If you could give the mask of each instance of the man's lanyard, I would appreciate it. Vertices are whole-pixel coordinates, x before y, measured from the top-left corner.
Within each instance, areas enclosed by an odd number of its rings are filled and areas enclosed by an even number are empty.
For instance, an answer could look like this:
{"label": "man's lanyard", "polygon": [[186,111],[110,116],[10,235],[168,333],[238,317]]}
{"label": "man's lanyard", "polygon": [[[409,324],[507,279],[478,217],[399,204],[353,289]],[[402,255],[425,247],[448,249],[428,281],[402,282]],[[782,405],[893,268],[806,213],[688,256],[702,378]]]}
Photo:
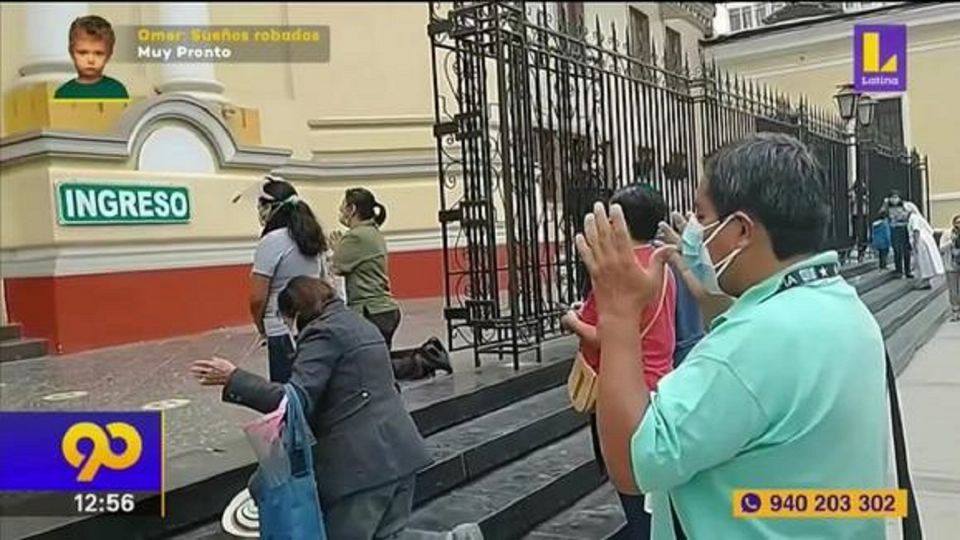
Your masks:
{"label": "man's lanyard", "polygon": [[840,276],[840,268],[838,263],[825,263],[802,268],[793,271],[785,275],[778,289],[774,292],[772,296],[793,288],[809,284],[818,281]]}

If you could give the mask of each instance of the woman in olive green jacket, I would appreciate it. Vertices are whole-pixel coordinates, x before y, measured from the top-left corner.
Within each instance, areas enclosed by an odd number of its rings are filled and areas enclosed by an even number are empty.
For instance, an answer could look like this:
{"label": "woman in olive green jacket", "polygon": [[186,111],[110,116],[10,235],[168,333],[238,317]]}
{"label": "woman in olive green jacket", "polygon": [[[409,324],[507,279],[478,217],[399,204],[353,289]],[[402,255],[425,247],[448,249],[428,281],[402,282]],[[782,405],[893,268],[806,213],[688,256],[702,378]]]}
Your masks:
{"label": "woman in olive green jacket", "polygon": [[369,190],[362,188],[352,188],[347,190],[339,210],[339,222],[350,229],[344,233],[335,232],[330,238],[333,249],[333,268],[335,272],[345,277],[347,302],[349,307],[369,320],[380,330],[388,347],[392,347],[392,340],[401,318],[400,307],[391,294],[387,263],[387,249],[385,240],[380,228],[386,219],[386,208],[378,202]]}

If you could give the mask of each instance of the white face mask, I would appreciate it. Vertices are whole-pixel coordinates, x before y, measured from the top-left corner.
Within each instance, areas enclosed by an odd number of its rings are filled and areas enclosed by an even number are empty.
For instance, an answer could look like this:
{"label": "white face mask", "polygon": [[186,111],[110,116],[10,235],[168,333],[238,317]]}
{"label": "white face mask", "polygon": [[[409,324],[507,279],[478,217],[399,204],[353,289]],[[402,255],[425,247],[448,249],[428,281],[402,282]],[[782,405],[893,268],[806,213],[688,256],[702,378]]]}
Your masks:
{"label": "white face mask", "polygon": [[[733,213],[722,221],[715,221],[707,225],[700,225],[694,216],[690,216],[688,223],[683,232],[681,246],[681,253],[688,266],[703,285],[706,291],[715,295],[726,294],[719,285],[719,278],[731,265],[735,258],[742,252],[743,248],[736,248],[718,262],[714,263],[707,247],[716,237],[722,229],[736,217],[739,213]],[[707,238],[703,238],[704,232],[714,229]],[[747,219],[743,214],[739,214],[743,218]]]}
{"label": "white face mask", "polygon": [[259,222],[262,227],[267,224],[274,213],[275,205],[259,205],[258,210],[258,214]]}

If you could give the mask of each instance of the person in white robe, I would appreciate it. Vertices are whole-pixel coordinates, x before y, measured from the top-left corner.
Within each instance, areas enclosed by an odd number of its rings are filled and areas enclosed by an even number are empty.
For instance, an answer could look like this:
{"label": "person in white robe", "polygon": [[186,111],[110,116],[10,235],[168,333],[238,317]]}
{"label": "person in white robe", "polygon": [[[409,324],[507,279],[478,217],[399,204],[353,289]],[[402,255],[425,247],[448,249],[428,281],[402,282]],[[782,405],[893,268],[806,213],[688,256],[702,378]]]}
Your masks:
{"label": "person in white robe", "polygon": [[934,238],[934,230],[921,214],[915,204],[909,201],[905,205],[909,213],[908,229],[911,248],[914,254],[915,275],[917,279],[917,286],[927,289],[932,287],[932,279],[941,276],[945,273],[939,248]]}

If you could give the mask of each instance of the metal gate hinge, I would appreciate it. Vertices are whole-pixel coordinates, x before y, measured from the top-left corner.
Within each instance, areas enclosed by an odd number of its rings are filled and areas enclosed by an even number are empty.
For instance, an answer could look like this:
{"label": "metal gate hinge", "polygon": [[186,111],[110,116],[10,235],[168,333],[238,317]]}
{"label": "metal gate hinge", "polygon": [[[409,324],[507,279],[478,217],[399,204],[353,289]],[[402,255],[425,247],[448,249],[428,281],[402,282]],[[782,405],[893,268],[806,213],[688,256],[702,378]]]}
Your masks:
{"label": "metal gate hinge", "polygon": [[428,25],[428,36],[432,37],[440,34],[447,33],[453,28],[453,22],[448,19],[438,19],[430,22]]}

